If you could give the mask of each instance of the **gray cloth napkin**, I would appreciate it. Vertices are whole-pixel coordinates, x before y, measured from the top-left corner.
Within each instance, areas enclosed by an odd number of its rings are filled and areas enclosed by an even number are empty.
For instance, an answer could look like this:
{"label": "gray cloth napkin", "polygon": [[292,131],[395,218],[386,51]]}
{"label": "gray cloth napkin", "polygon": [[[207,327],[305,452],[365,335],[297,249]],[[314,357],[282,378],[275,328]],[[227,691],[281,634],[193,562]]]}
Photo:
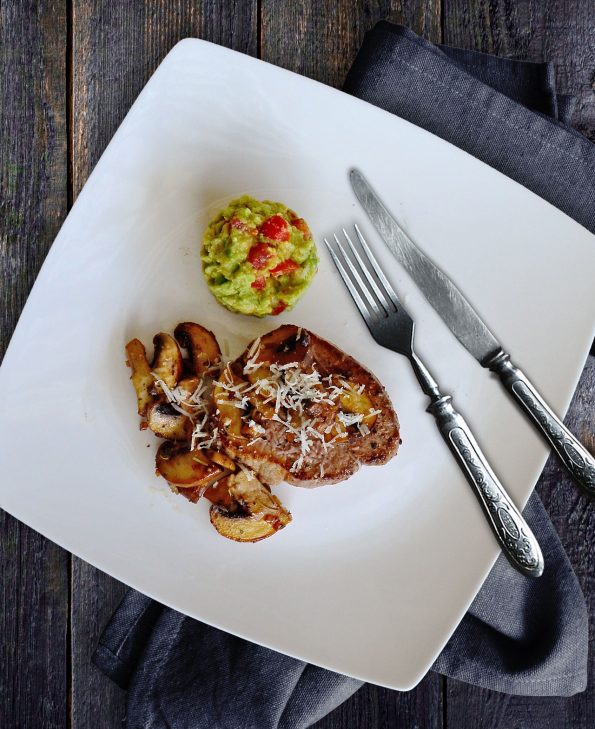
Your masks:
{"label": "gray cloth napkin", "polygon": [[566,213],[591,231],[595,233],[595,147],[588,139],[565,124],[573,107],[569,97],[557,95],[553,64],[538,64],[503,59],[470,51],[435,46],[402,27],[382,21],[366,35],[363,45],[346,79],[346,91],[399,116],[447,140],[522,184]]}
{"label": "gray cloth napkin", "polygon": [[[595,160],[595,147],[564,125],[571,108],[570,99],[556,95],[553,68],[548,64],[530,64],[434,46],[406,29],[383,22],[369,32],[345,84],[347,90],[444,137],[526,185],[593,230],[595,221],[590,178]],[[93,659],[97,666],[128,692],[127,728],[150,729],[301,729],[309,727],[355,692],[362,683],[241,640],[173,611],[136,592],[129,591],[105,630]],[[523,512],[543,547],[546,568],[540,580],[523,579],[500,556],[470,609],[433,666],[433,670],[457,679],[504,692],[528,695],[571,695],[585,689],[587,677],[588,618],[582,592],[552,525],[535,493]]]}

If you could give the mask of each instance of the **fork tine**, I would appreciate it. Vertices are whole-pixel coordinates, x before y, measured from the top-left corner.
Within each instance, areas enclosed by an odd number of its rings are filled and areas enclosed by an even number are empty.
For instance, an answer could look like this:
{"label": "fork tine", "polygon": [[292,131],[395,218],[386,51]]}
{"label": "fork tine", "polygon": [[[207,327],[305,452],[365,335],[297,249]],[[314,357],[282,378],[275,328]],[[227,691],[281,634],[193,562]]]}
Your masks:
{"label": "fork tine", "polygon": [[350,248],[368,283],[372,288],[379,302],[384,309],[387,315],[390,313],[390,306],[385,297],[385,296],[376,283],[367,266],[360,255],[345,228],[343,228],[343,233],[348,242]]}
{"label": "fork tine", "polygon": [[363,318],[368,326],[371,319],[370,313],[365,303],[356,288],[353,284],[346,270],[337,256],[328,240],[324,237],[324,241],[339,272],[348,290],[355,302]]}
{"label": "fork tine", "polygon": [[397,309],[402,305],[397,295],[382,270],[366,241],[357,224],[354,225],[358,237],[364,251],[374,270],[384,287],[386,292]]}
{"label": "fork tine", "polygon": [[[337,246],[343,257],[344,262],[346,263],[348,267],[374,312],[379,315],[381,314],[379,307],[364,282],[342,245],[337,235],[334,233],[334,238]],[[382,300],[380,302],[382,305]]]}

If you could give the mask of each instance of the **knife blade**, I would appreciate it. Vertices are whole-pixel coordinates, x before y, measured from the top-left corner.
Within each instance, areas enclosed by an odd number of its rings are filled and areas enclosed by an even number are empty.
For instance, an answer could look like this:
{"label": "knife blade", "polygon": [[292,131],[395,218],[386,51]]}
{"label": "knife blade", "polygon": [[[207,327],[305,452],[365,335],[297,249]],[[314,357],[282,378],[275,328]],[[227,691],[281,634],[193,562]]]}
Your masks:
{"label": "knife blade", "polygon": [[429,302],[440,315],[457,338],[470,353],[481,362],[497,354],[501,347],[498,341],[454,283],[417,247],[389,212],[360,172],[354,169],[350,171],[350,183],[357,197],[387,246],[394,256],[405,268]]}
{"label": "knife blade", "polygon": [[349,174],[351,185],[357,198],[388,248],[409,274],[426,298],[461,344],[485,367],[498,375],[507,390],[555,451],[577,483],[586,489],[591,495],[595,495],[595,459],[570,432],[562,423],[521,370],[512,363],[509,356],[463,294],[443,271],[434,264],[414,243],[386,207],[359,170],[353,168]]}

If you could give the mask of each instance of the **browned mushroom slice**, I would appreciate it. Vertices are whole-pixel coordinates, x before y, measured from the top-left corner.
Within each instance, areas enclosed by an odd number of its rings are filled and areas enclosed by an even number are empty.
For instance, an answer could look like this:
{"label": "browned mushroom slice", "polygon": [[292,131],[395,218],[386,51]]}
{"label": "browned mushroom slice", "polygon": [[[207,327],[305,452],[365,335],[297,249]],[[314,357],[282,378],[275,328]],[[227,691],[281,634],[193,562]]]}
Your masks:
{"label": "browned mushroom slice", "polygon": [[[261,337],[259,345],[252,357],[256,363],[266,362],[282,365],[294,362],[300,363],[307,357],[309,344],[309,334],[294,325],[284,325]],[[249,346],[247,353],[252,350]],[[246,353],[245,360],[249,359]]]}
{"label": "browned mushroom slice", "polygon": [[339,404],[344,412],[359,416],[362,415],[361,424],[371,429],[376,421],[378,411],[374,409],[372,401],[363,389],[361,393],[359,384],[344,379],[345,386],[344,391],[339,397]]}
{"label": "browned mushroom slice", "polygon": [[179,493],[195,504],[202,495],[213,504],[220,507],[229,514],[240,510],[241,508],[239,504],[233,500],[229,492],[228,480],[224,477],[217,480],[206,488],[198,486],[180,489]]}
{"label": "browned mushroom slice", "polygon": [[177,384],[182,374],[183,364],[181,352],[177,342],[168,334],[162,332],[155,335],[153,340],[154,348],[154,356],[152,366],[152,370],[156,377],[163,381],[168,388],[173,389]]}
{"label": "browned mushroom slice", "polygon": [[219,381],[215,383],[213,390],[213,402],[225,431],[229,436],[238,437],[242,437],[242,411],[235,405],[240,403],[238,398],[226,388],[237,385],[245,386],[245,382],[242,380],[230,370],[226,369],[222,374]]}
{"label": "browned mushroom slice", "polygon": [[181,378],[176,387],[175,395],[177,396],[177,400],[181,408],[190,414],[196,414],[198,402],[193,401],[192,397],[200,386],[202,382],[200,378],[193,376]]}
{"label": "browned mushroom slice", "polygon": [[225,477],[212,484],[209,488],[204,491],[204,497],[214,505],[221,507],[225,511],[229,513],[232,512],[240,511],[241,509],[240,505],[233,499],[229,491],[229,479]]}
{"label": "browned mushroom slice", "polygon": [[236,470],[236,465],[234,461],[225,454],[218,451],[207,450],[206,455],[212,462],[217,464],[228,471],[233,472]]}
{"label": "browned mushroom slice", "polygon": [[220,507],[213,505],[210,509],[210,518],[211,522],[217,531],[223,536],[234,541],[243,542],[256,542],[274,535],[276,531],[272,525],[263,520],[255,520],[238,512],[237,514],[231,514]]}
{"label": "browned mushroom slice", "polygon": [[229,483],[229,490],[231,497],[241,505],[251,517],[263,519],[273,525],[276,530],[283,528],[291,521],[291,515],[283,506],[278,498],[272,494],[269,488],[260,482],[256,476],[248,471],[242,470],[228,477]]}
{"label": "browned mushroom slice", "polygon": [[144,345],[137,339],[132,339],[126,346],[127,364],[132,369],[131,380],[136,393],[138,412],[140,416],[145,416],[149,407],[153,401],[153,396],[152,392],[154,384],[154,378],[151,373],[151,368],[148,362]]}
{"label": "browned mushroom slice", "polygon": [[276,413],[274,403],[268,402],[271,394],[275,394],[275,388],[269,384],[272,378],[270,367],[266,364],[246,373],[247,378],[251,384],[259,386],[253,389],[248,388],[247,396],[253,411],[255,411],[268,420]]}
{"label": "browned mushroom slice", "polygon": [[203,487],[210,485],[224,474],[225,470],[218,465],[212,462],[199,450],[190,451],[187,446],[166,442],[159,447],[156,457],[156,470],[160,475],[180,489],[198,486]]}
{"label": "browned mushroom slice", "polygon": [[[278,498],[271,493],[254,475],[240,471],[221,480],[217,485],[218,490],[226,486],[232,501],[232,508],[215,504],[210,508],[210,521],[220,534],[235,541],[246,542],[255,542],[270,536],[291,522],[291,515],[282,505]],[[209,498],[209,489],[204,495]]]}
{"label": "browned mushroom slice", "polygon": [[186,400],[190,398],[194,393],[198,387],[201,381],[199,377],[193,376],[188,376],[190,377],[185,377],[179,380],[177,387],[180,392],[181,397]]}
{"label": "browned mushroom slice", "polygon": [[169,440],[178,441],[184,441],[189,439],[192,431],[192,424],[189,418],[176,410],[169,403],[155,403],[148,408],[147,415],[148,426],[153,433],[158,436]]}
{"label": "browned mushroom slice", "polygon": [[[173,334],[183,347],[187,350],[190,357],[194,374],[198,376],[203,376],[214,369],[219,367],[221,363],[221,352],[216,339],[213,333],[207,329],[193,322],[186,322],[178,324]],[[215,371],[211,373],[216,376],[217,372]]]}

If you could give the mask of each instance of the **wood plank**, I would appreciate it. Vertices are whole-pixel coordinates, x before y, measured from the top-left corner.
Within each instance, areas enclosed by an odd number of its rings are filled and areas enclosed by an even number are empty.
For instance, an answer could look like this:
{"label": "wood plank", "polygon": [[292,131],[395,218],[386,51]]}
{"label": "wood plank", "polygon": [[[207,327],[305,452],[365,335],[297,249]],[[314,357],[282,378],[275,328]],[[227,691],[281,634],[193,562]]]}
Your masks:
{"label": "wood plank", "polygon": [[555,63],[558,86],[561,93],[573,93],[577,98],[577,104],[572,125],[595,142],[595,98],[594,87],[595,29],[593,0],[523,0],[513,3],[502,0],[444,0],[444,43],[505,56],[523,58],[536,61],[551,61]]}
{"label": "wood plank", "polygon": [[[210,0],[199,3],[178,0],[168,3],[152,4],[139,0],[122,3],[97,0],[74,0],[72,16],[73,30],[72,66],[73,70],[72,99],[72,198],[76,198],[93,167],[141,89],[168,51],[184,37],[201,37],[252,55],[257,55],[257,1],[239,2]],[[105,729],[120,726],[125,713],[125,694],[97,671],[89,662],[100,633],[127,587],[79,559],[73,557],[72,583],[72,729]]]}
{"label": "wood plank", "polygon": [[[67,206],[66,63],[66,2],[58,0],[48,3],[0,3],[0,205],[0,340],[0,360],[4,355],[11,335],[32,284],[65,215]],[[2,726],[22,729],[64,727],[67,721],[67,653],[69,554],[4,512],[0,512],[0,701]]]}
{"label": "wood plank", "polygon": [[198,3],[181,0],[157,4],[134,0],[122,3],[105,0],[73,0],[73,113],[73,191],[76,196],[131,105],[160,62],[177,42],[187,37],[203,38],[251,55],[257,55],[257,0],[238,2],[231,0],[204,0]]}
{"label": "wood plank", "polygon": [[[449,679],[446,700],[447,729],[475,729],[479,727],[522,727],[526,729],[585,729],[595,726],[595,665],[592,659],[593,643],[591,638],[590,676],[588,690],[570,698],[554,697],[542,698],[511,696],[481,689]],[[591,626],[595,621],[595,578],[593,568],[595,560],[595,512],[592,499],[578,491],[556,460],[552,456],[538,485],[538,491],[546,506],[580,582],[588,604]],[[578,435],[591,451],[595,453],[595,358],[590,356],[565,422]]]}
{"label": "wood plank", "polygon": [[71,634],[71,727],[75,729],[92,727],[96,729],[109,729],[120,726],[125,714],[126,693],[107,679],[90,661],[103,629],[126,591],[126,586],[73,555],[72,559]]}
{"label": "wood plank", "polygon": [[429,674],[413,691],[401,693],[367,683],[348,700],[334,711],[315,724],[311,729],[409,729],[413,727],[421,729],[442,729],[443,724],[441,696],[443,679],[435,674]]}
{"label": "wood plank", "polygon": [[262,0],[262,22],[261,31],[262,59],[335,87],[341,86],[367,31],[379,21],[385,19],[406,25],[425,37],[436,42],[441,41],[441,0],[415,0],[411,1],[381,0],[364,3],[353,0],[338,3],[328,0],[297,2],[293,0]]}
{"label": "wood plank", "polygon": [[[375,25],[379,20],[386,19],[407,25],[422,35],[437,42],[441,40],[441,5],[439,0],[432,2],[393,2],[386,0],[369,3],[323,0],[308,2],[296,2],[292,0],[262,0],[261,56],[264,60],[333,86],[340,87],[363,39],[364,33]],[[431,673],[413,692],[401,693],[367,684],[349,700],[315,725],[317,729],[388,729],[417,726],[432,729],[442,727],[442,679]]]}
{"label": "wood plank", "polygon": [[68,714],[68,614],[69,556],[67,552],[4,512],[0,510],[0,570],[2,577],[0,584],[0,701],[2,726],[26,729],[61,729],[66,725]]}

